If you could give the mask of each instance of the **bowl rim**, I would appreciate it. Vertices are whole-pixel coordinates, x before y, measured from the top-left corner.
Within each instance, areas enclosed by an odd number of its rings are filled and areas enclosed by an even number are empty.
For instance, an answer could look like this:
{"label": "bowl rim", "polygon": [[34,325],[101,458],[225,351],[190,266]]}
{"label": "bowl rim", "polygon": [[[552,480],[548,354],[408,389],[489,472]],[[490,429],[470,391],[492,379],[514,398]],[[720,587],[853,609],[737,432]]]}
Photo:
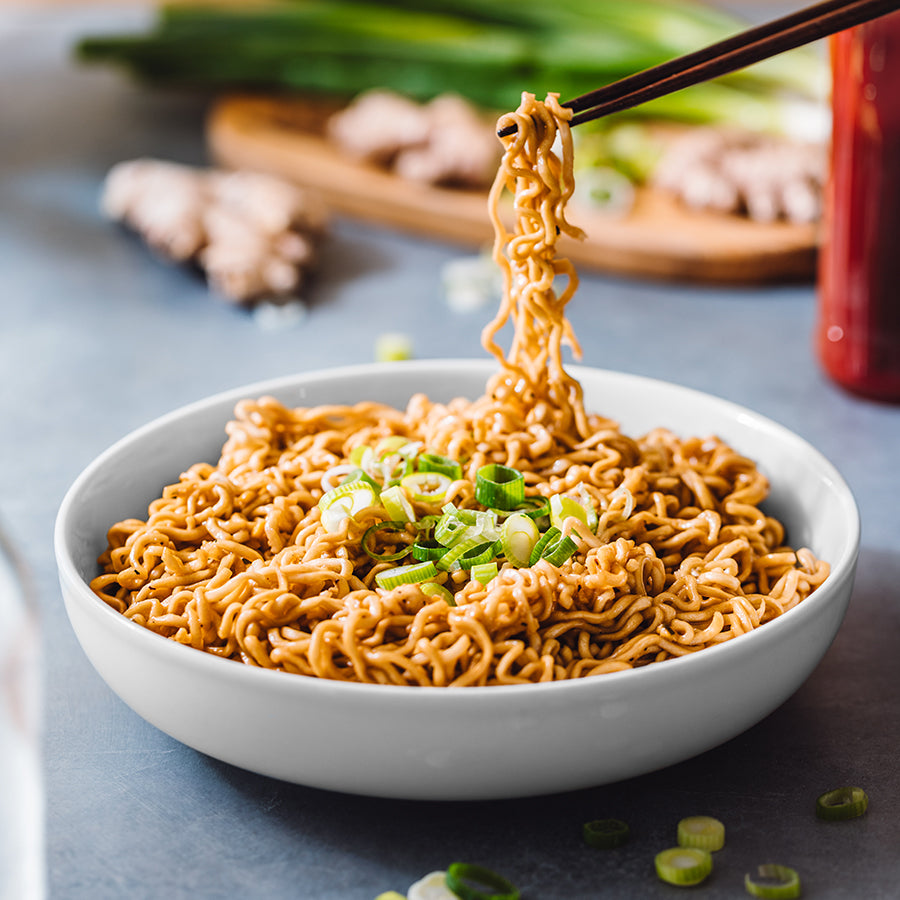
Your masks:
{"label": "bowl rim", "polygon": [[597,376],[649,388],[664,388],[709,405],[752,428],[778,436],[778,440],[792,444],[814,460],[844,508],[846,532],[840,557],[831,561],[829,579],[806,600],[770,622],[736,638],[685,655],[637,668],[577,679],[510,685],[468,686],[459,691],[429,686],[376,684],[320,678],[249,665],[179,644],[124,617],[92,592],[77,570],[67,537],[67,524],[82,490],[110,459],[159,428],[211,406],[272,394],[298,386],[405,370],[409,372],[451,369],[488,375],[498,367],[492,360],[441,358],[347,365],[290,374],[230,388],[181,405],[124,434],[87,464],[69,486],[60,504],[54,526],[54,549],[61,583],[68,586],[66,605],[77,602],[127,638],[141,642],[147,651],[230,682],[266,685],[279,693],[304,695],[310,691],[325,698],[342,695],[365,697],[374,690],[382,702],[414,702],[411,698],[428,698],[426,702],[446,704],[485,702],[490,698],[522,698],[539,694],[552,696],[555,691],[608,691],[614,694],[630,684],[649,685],[682,672],[714,667],[722,654],[753,653],[756,644],[788,629],[796,630],[823,605],[853,572],[860,544],[860,515],[853,493],[833,463],[804,438],[769,417],[734,402],[697,389],[643,375],[580,365],[566,366],[572,377]]}

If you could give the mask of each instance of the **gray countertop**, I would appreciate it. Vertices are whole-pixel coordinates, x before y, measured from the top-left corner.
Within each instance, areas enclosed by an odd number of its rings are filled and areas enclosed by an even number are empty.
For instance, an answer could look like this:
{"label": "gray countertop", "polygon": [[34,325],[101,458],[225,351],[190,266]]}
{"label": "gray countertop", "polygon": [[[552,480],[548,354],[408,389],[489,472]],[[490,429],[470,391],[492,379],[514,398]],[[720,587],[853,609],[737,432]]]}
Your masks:
{"label": "gray countertop", "polygon": [[[211,295],[199,277],[155,260],[139,242],[105,222],[96,208],[102,178],[113,163],[144,154],[202,164],[202,100],[140,90],[111,71],[79,69],[68,60],[73,36],[140,17],[99,7],[55,12],[0,10],[0,523],[30,569],[41,611],[47,869],[53,898],[259,897],[367,900],[458,859],[486,863],[524,887],[524,898],[677,897],[652,874],[652,853],[672,843],[672,823],[683,815],[705,811],[726,821],[730,838],[711,879],[693,893],[710,899],[743,896],[742,874],[759,862],[780,861],[800,869],[807,898],[886,898],[900,895],[900,590],[900,540],[898,528],[900,409],[848,396],[823,377],[811,350],[816,295],[811,285],[719,290],[586,275],[569,312],[587,364],[666,379],[736,401],[787,425],[819,448],[845,475],[860,505],[864,534],[855,592],[845,623],[821,664],[794,697],[750,731],[693,760],[623,783],[549,797],[486,803],[395,802],[327,793],[246,773],[184,747],[140,719],[105,686],[80,649],[63,611],[52,548],[53,522],[60,500],[81,469],[117,438],[163,412],[209,394],[272,376],[372,360],[375,333],[399,329],[412,335],[417,357],[481,357],[480,329],[494,310],[452,311],[441,292],[440,271],[461,249],[350,222],[336,221],[300,323],[275,328]],[[866,787],[872,801],[867,817],[837,826],[820,823],[811,812],[819,792],[851,782]],[[630,821],[636,840],[615,855],[590,853],[580,841],[581,823],[614,814]]]}

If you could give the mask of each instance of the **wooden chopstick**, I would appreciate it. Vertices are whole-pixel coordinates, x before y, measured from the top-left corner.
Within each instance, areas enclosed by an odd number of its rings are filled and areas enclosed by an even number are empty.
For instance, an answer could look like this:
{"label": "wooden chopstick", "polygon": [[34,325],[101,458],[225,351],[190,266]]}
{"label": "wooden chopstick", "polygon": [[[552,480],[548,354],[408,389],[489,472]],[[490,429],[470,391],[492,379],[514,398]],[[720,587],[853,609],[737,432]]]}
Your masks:
{"label": "wooden chopstick", "polygon": [[[764,24],[756,26],[704,48],[627,77],[561,104],[577,112],[569,123],[573,126],[633,107],[692,85],[723,75],[894,11],[900,9],[900,0],[825,0],[819,3]],[[515,124],[497,132],[502,137],[515,133]]]}

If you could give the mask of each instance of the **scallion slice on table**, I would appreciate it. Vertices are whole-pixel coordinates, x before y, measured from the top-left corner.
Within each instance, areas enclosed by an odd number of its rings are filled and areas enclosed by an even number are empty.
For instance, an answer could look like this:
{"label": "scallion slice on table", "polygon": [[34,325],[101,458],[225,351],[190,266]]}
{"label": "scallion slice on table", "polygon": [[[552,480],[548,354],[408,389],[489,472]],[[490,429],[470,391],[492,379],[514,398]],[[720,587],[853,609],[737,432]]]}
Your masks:
{"label": "scallion slice on table", "polygon": [[712,870],[712,857],[708,851],[691,847],[673,847],[658,853],[655,858],[655,866],[658,877],[667,883],[680,886],[690,886],[698,884],[707,878]]}
{"label": "scallion slice on table", "polygon": [[719,850],[724,846],[725,838],[725,828],[723,823],[714,817],[706,816],[691,816],[680,820],[677,827],[677,838],[679,846],[698,848],[712,852]]}
{"label": "scallion slice on table", "polygon": [[757,867],[757,877],[753,877],[750,873],[746,873],[744,881],[747,892],[753,896],[767,900],[791,900],[800,896],[801,886],[799,875],[795,870],[787,866],[775,864],[762,864]]}
{"label": "scallion slice on table", "polygon": [[473,569],[474,567],[490,563],[494,561],[500,549],[497,542],[484,542],[473,547],[467,550],[459,556],[457,560],[463,569]]}
{"label": "scallion slice on table", "polygon": [[611,818],[593,820],[585,823],[582,830],[584,842],[590,846],[600,849],[611,849],[621,846],[629,840],[630,830],[628,824],[618,819]]}
{"label": "scallion slice on table", "polygon": [[387,569],[377,573],[375,577],[376,584],[383,589],[391,589],[404,584],[412,584],[427,581],[437,576],[438,572],[433,562],[427,561]]}
{"label": "scallion slice on table", "polygon": [[849,819],[861,816],[866,812],[868,805],[868,797],[865,791],[858,787],[849,786],[831,790],[819,796],[816,802],[816,814],[819,818],[832,821]]}
{"label": "scallion slice on table", "polygon": [[483,866],[456,862],[447,867],[446,882],[451,891],[463,900],[519,900],[520,892],[506,878]]}

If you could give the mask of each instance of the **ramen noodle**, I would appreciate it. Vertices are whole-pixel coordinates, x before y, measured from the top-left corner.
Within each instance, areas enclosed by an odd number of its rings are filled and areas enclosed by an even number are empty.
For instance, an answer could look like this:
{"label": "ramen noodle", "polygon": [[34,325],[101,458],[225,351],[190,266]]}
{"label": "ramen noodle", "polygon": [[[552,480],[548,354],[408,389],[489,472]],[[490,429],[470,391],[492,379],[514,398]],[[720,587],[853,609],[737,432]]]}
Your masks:
{"label": "ramen noodle", "polygon": [[[563,368],[563,347],[580,354],[564,312],[578,282],[570,263],[556,255],[558,237],[581,235],[565,218],[573,186],[569,114],[552,94],[542,103],[526,93],[519,108],[501,119],[500,126],[514,124],[491,195],[496,260],[504,275],[503,303],[483,334],[484,346],[499,362],[481,397],[440,403],[416,394],[402,411],[375,402],[291,409],[268,397],[238,403],[218,463],[194,465],[150,504],[147,517],[114,524],[92,588],[106,602],[136,623],[186,646],[247,664],[328,679],[401,685],[446,686],[517,684],[600,675],[690,654],[749,632],[800,603],[828,576],[828,565],[808,550],[786,547],[783,525],[759,508],[769,489],[755,464],[715,437],[682,439],[662,428],[637,438],[623,434],[615,422],[585,410],[580,385]],[[508,192],[514,199],[509,232],[500,212]],[[499,347],[499,333],[511,322],[510,347]]]}

